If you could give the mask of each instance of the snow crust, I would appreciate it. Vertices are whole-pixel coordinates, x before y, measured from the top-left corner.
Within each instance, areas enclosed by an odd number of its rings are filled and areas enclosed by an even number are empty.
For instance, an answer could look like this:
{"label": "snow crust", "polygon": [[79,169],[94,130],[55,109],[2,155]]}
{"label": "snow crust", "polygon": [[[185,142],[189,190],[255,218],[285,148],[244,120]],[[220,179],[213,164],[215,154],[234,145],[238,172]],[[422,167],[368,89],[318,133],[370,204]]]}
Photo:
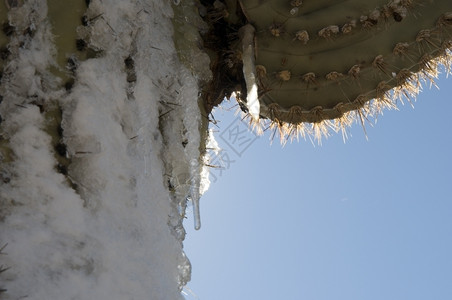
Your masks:
{"label": "snow crust", "polygon": [[[48,18],[46,0],[31,0],[9,10],[9,21],[21,30],[33,28],[33,36],[14,35],[9,44],[11,52],[0,87],[4,99],[0,106],[0,114],[3,119],[0,132],[11,157],[2,156],[0,164],[3,181],[0,185],[0,243],[6,244],[0,263],[11,268],[2,274],[0,287],[8,289],[0,298],[9,299],[183,299],[180,290],[190,278],[191,266],[182,249],[185,232],[182,224],[188,197],[198,206],[200,194],[208,188],[207,175],[201,162],[202,118],[198,105],[199,79],[208,80],[208,57],[195,46],[200,22],[194,6],[189,3],[178,3],[191,7],[181,12],[189,16],[176,15],[175,21],[186,25],[190,18],[198,21],[186,29],[182,39],[190,59],[197,56],[201,65],[182,64],[173,42],[173,10],[170,1],[150,0],[93,0],[85,14],[89,17],[102,16],[89,26],[78,29],[91,46],[103,53],[97,57],[77,62],[74,84],[70,93],[61,88],[62,82],[49,71],[51,66],[56,67],[55,54],[57,50]],[[56,171],[56,155],[48,128],[52,120],[39,109],[54,110],[57,105],[62,111],[63,142],[67,147],[67,155],[71,160],[67,177]],[[130,56],[134,62],[133,71],[127,70],[123,61]]]}

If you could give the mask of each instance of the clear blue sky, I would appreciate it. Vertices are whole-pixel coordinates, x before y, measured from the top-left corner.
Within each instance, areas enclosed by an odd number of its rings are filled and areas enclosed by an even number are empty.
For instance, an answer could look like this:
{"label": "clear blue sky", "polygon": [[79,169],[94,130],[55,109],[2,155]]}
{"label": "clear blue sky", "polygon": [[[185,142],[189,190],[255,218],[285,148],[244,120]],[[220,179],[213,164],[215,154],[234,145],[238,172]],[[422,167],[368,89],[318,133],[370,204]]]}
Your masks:
{"label": "clear blue sky", "polygon": [[234,152],[219,136],[236,118],[232,112],[216,111],[215,116],[221,131],[216,138],[233,161],[220,175],[218,170],[213,172],[218,178],[201,199],[202,229],[194,232],[192,217],[185,222],[188,233],[183,246],[193,266],[192,279],[188,286],[198,297],[190,296],[186,299],[217,300],[282,299],[333,300],[401,300],[452,299],[452,78],[441,77],[438,81],[441,90],[427,88],[418,96],[414,109],[408,104],[400,105],[399,111],[385,111],[374,127],[366,125],[368,141],[358,123],[351,130],[352,135],[344,145],[340,134],[323,141],[323,146],[313,146],[310,141],[287,144],[283,149],[276,139],[271,146],[268,134],[255,140],[247,150]]}

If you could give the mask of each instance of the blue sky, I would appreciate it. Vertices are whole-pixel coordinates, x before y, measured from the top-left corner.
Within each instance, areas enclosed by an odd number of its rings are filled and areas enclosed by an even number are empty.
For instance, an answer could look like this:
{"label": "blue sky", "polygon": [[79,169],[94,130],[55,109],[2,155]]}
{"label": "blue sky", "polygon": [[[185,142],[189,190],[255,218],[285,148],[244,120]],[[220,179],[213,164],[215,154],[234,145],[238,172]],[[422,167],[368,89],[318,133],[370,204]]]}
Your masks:
{"label": "blue sky", "polygon": [[[356,123],[350,130],[351,135],[344,145],[341,134],[333,135],[318,146],[303,140],[281,147],[276,139],[271,146],[268,134],[254,140],[249,147],[235,152],[227,143],[228,139],[224,132],[232,124],[238,122],[232,111],[218,110],[214,114],[219,123],[218,141],[231,161],[225,170],[213,170],[216,180],[201,200],[202,230],[194,232],[192,217],[185,221],[188,234],[183,246],[193,266],[192,279],[188,287],[197,296],[189,295],[187,299],[215,300],[284,299],[324,300],[359,299],[374,300],[411,299],[452,299],[452,133],[452,78],[441,77],[438,81],[439,89],[425,87],[412,108],[409,104],[399,105],[399,111],[385,111],[374,126],[366,125],[368,141],[360,125]],[[224,103],[223,108],[231,107],[233,103]],[[254,138],[253,133],[246,133],[250,140]]]}

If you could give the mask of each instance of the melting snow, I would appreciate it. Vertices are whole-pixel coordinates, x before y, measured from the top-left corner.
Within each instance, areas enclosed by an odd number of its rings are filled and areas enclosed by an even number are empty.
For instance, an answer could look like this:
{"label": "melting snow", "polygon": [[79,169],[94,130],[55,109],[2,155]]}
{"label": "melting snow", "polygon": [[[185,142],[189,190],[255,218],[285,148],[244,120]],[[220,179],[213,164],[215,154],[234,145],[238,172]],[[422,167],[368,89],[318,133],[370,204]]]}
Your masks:
{"label": "melting snow", "polygon": [[[188,197],[192,198],[196,208],[201,193],[209,187],[200,159],[200,146],[203,138],[200,133],[202,118],[198,105],[198,75],[208,76],[205,66],[206,57],[194,45],[197,40],[191,41],[190,55],[203,58],[200,65],[190,68],[181,63],[173,42],[173,10],[170,1],[152,0],[102,0],[92,1],[86,14],[92,16],[102,15],[88,28],[82,28],[92,47],[103,50],[99,57],[77,62],[74,84],[70,93],[61,88],[62,82],[48,70],[56,65],[52,29],[47,18],[47,5],[45,0],[31,0],[9,11],[9,20],[19,29],[33,28],[35,34],[29,38],[14,34],[9,44],[11,55],[5,68],[0,90],[3,100],[0,106],[2,144],[0,196],[0,247],[7,243],[0,264],[11,268],[1,275],[0,288],[7,288],[4,299],[183,299],[180,290],[190,278],[191,266],[182,249],[185,232],[182,224]],[[62,109],[63,141],[71,160],[67,176],[56,172],[57,162],[51,134],[47,131],[51,117],[40,111],[40,107],[51,111],[56,105]],[[124,61],[129,56],[134,62],[133,80],[124,66]],[[193,5],[186,1],[185,5],[193,8],[183,13],[194,13]],[[175,21],[187,26],[179,16]],[[195,226],[200,227],[199,214]]]}

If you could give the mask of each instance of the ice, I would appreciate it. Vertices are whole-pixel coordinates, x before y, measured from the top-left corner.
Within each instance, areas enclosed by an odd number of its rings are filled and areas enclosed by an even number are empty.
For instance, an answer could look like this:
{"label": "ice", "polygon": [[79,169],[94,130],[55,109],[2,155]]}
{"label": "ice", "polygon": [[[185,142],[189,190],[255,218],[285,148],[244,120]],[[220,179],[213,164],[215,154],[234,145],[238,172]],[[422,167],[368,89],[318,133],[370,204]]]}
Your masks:
{"label": "ice", "polygon": [[239,34],[241,38],[242,43],[243,55],[243,71],[247,87],[247,105],[250,114],[254,121],[257,122],[259,121],[260,106],[258,99],[258,90],[256,80],[256,73],[254,59],[255,52],[254,49],[254,28],[251,24],[247,24],[240,29]]}
{"label": "ice", "polygon": [[[76,63],[73,86],[69,92],[62,88],[63,80],[49,70],[57,68],[56,54],[58,50],[48,18],[47,1],[31,0],[9,10],[9,20],[18,28],[9,43],[11,54],[3,71],[0,93],[4,99],[0,105],[1,125],[0,163],[2,181],[0,185],[0,247],[6,244],[0,263],[11,268],[2,274],[0,286],[8,291],[1,294],[2,299],[164,299],[182,299],[181,290],[190,279],[192,266],[183,251],[184,228],[182,224],[188,199],[192,199],[196,214],[195,228],[200,226],[199,197],[208,187],[209,182],[202,155],[205,124],[198,101],[200,82],[210,78],[208,56],[198,48],[199,31],[204,26],[192,1],[180,1],[174,18],[172,1],[148,0],[93,0],[85,13],[91,18],[101,15],[88,27],[78,27],[78,31],[99,54]],[[69,161],[67,174],[57,172],[58,159],[53,146],[60,138],[68,155],[60,159]],[[186,27],[177,51],[173,41],[173,26]],[[56,127],[61,117],[62,138],[56,135]],[[32,29],[33,35],[17,34],[28,28]],[[134,62],[126,66],[126,58]]]}

